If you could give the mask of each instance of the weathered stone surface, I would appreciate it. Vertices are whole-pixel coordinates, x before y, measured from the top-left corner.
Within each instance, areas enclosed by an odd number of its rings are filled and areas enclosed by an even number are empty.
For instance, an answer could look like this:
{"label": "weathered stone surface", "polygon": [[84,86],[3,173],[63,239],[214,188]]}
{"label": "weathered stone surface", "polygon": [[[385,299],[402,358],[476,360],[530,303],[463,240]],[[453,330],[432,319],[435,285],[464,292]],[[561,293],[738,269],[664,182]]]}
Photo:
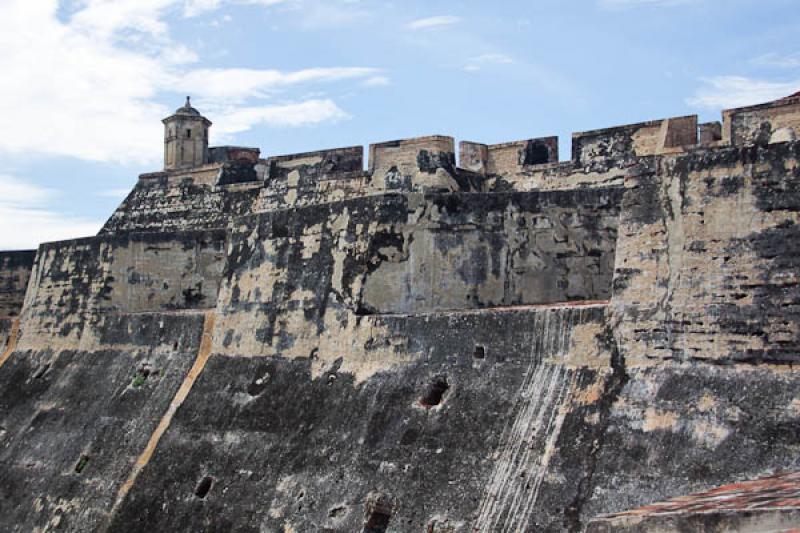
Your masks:
{"label": "weathered stone surface", "polygon": [[135,313],[215,308],[223,270],[226,237],[223,232],[186,232],[179,234],[149,233],[123,234],[44,244],[40,247],[32,276],[35,280],[26,296],[22,334],[19,341],[21,349],[52,348],[57,345],[77,349],[96,344],[113,333],[111,326],[117,316]]}
{"label": "weathered stone surface", "polygon": [[[284,357],[249,358],[214,356],[162,442],[160,450],[111,525],[114,531],[197,529],[252,531],[360,531],[368,512],[366,502],[372,492],[384,494],[393,502],[389,530],[422,531],[437,521],[466,529],[481,509],[489,520],[493,489],[498,491],[502,506],[511,506],[521,472],[529,472],[530,483],[543,483],[550,450],[568,411],[585,408],[602,373],[570,365],[584,355],[595,367],[607,364],[608,356],[599,345],[593,358],[579,351],[576,331],[602,331],[603,307],[506,313],[496,316],[478,314],[394,319],[388,326],[399,335],[413,335],[413,349],[421,354],[407,364],[380,372],[359,383],[353,373],[343,371],[344,352],[322,372],[314,371],[315,357],[291,359]],[[439,405],[425,407],[422,402],[437,379],[448,384]],[[201,500],[193,492],[205,475],[214,479],[210,492]],[[488,346],[483,358],[475,358],[475,344]],[[574,492],[578,479],[574,477],[563,491]],[[527,439],[524,452],[517,447],[519,438]],[[447,339],[439,338],[444,325],[450,331]],[[515,469],[508,480],[504,474],[506,467]],[[534,414],[538,426],[526,422]]]}
{"label": "weathered stone surface", "polygon": [[0,252],[0,319],[18,316],[21,311],[26,289],[35,258],[36,250],[26,251]]}
{"label": "weathered stone surface", "polygon": [[107,328],[108,338],[95,350],[16,350],[0,370],[0,469],[3,473],[0,491],[3,530],[20,532],[37,530],[92,531],[101,526],[121,486],[194,360],[202,327],[202,315],[170,316],[147,314],[120,318]]}
{"label": "weathered stone surface", "polygon": [[617,246],[614,304],[620,323],[616,331],[625,342],[626,359],[668,358],[683,361],[701,358],[712,363],[749,362],[796,363],[800,326],[798,314],[797,227],[800,202],[797,186],[800,176],[798,144],[774,144],[768,148],[723,148],[662,159],[658,172],[633,178],[627,184]]}
{"label": "weathered stone surface", "polygon": [[[144,175],[97,237],[40,245],[21,311],[0,316],[0,529],[11,531],[196,531],[353,532],[582,531],[594,517],[780,470],[800,470],[799,297],[798,291],[800,144],[795,139],[800,96],[725,113],[721,132],[688,116],[575,134],[572,160],[558,163],[555,137],[494,145],[461,143],[461,169],[456,164],[453,138],[436,136],[371,145],[367,171],[360,146],[261,159],[253,149],[212,148],[198,166]],[[11,280],[18,309],[25,277],[3,262],[0,274]],[[677,527],[707,527],[694,518]]]}

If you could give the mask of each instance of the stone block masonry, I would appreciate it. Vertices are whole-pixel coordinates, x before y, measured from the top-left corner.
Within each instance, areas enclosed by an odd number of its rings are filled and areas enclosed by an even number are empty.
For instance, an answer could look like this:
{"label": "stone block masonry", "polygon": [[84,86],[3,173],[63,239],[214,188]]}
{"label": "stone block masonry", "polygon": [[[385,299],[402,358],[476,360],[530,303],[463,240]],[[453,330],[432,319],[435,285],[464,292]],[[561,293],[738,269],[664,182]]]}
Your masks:
{"label": "stone block masonry", "polygon": [[19,331],[19,315],[22,309],[25,293],[33,266],[36,253],[35,249],[28,251],[20,251],[0,252],[0,367],[10,354],[13,347],[16,343]]}
{"label": "stone block masonry", "polygon": [[24,251],[0,252],[0,319],[15,317],[20,314],[28,282],[36,254],[36,250]]}
{"label": "stone block masonry", "polygon": [[32,275],[36,279],[26,296],[24,326],[20,341],[22,347],[33,349],[60,344],[68,346],[75,342],[100,343],[111,334],[106,323],[120,316],[143,313],[175,312],[215,308],[224,265],[226,235],[222,232],[195,232],[177,234],[155,233],[123,234],[45,244],[40,247]]}
{"label": "stone block masonry", "polygon": [[[756,524],[757,517],[690,514],[669,521],[624,510],[784,471],[800,471],[800,297],[798,279],[800,191],[800,94],[773,102],[724,112],[720,123],[698,124],[695,116],[662,119],[574,134],[571,159],[559,162],[556,137],[539,137],[499,144],[461,141],[436,136],[372,144],[365,163],[362,146],[262,158],[256,147],[207,147],[209,121],[187,103],[165,122],[165,170],[144,175],[96,237],[44,244],[35,252],[0,253],[0,530],[9,531],[449,532],[601,531],[652,523],[668,532],[685,525],[716,532],[716,524]],[[786,527],[799,527],[794,509],[762,515]]]}

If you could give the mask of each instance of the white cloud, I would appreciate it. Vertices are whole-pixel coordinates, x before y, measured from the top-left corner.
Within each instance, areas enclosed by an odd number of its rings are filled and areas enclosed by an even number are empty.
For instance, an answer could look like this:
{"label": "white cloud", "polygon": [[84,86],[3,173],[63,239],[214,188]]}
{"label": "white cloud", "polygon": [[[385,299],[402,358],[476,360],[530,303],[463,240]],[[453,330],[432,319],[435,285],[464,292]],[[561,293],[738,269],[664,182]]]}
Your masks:
{"label": "white cloud", "polygon": [[[164,36],[167,32],[167,26],[161,19],[163,12],[176,4],[176,0],[86,0],[82,9],[73,15],[71,22],[75,30],[81,31],[102,38],[112,38],[121,30],[130,30],[147,34],[151,36]],[[44,0],[44,5],[53,1]]]}
{"label": "white cloud", "polygon": [[187,17],[194,17],[210,11],[214,11],[220,7],[221,1],[219,0],[188,0],[184,5],[183,14]]}
{"label": "white cloud", "polygon": [[40,152],[97,160],[146,160],[149,154],[157,153],[160,133],[159,119],[167,110],[152,102],[167,67],[157,58],[143,54],[137,54],[115,46],[106,39],[60,23],[53,16],[53,11],[41,8],[52,2],[28,2],[13,0],[0,6],[0,71],[4,72],[4,80],[0,87],[0,148],[16,152]]}
{"label": "white cloud", "polygon": [[375,76],[367,79],[362,82],[362,85],[369,87],[377,87],[388,86],[391,82],[389,78],[385,76]]}
{"label": "white cloud", "polygon": [[[206,12],[218,9],[226,0],[186,0],[184,3],[184,16],[190,17],[197,16]],[[287,3],[289,0],[227,0],[228,3],[251,5],[271,6],[281,4]]]}
{"label": "white cloud", "polygon": [[0,250],[33,249],[43,242],[68,239],[94,235],[101,227],[102,223],[84,218],[65,216],[50,209],[50,204],[59,197],[56,191],[36,186],[12,176],[0,175],[0,227],[14,230],[0,232]]}
{"label": "white cloud", "polygon": [[[361,0],[171,0],[183,5],[183,16],[188,17],[199,16],[222,8],[225,4],[270,7],[276,6],[282,7],[284,12],[291,11],[295,13],[300,27],[305,29],[330,28],[334,26],[344,26],[365,21],[373,14],[364,8]],[[216,20],[209,23],[213,26],[219,26],[221,21]]]}
{"label": "white cloud", "polygon": [[775,53],[768,53],[751,60],[751,63],[760,66],[787,69],[800,68],[800,53],[795,53],[786,55],[782,55]]}
{"label": "white cloud", "polygon": [[510,64],[513,63],[513,59],[508,56],[504,54],[495,53],[493,54],[484,54],[473,58],[473,61],[481,63]]}
{"label": "white cloud", "polygon": [[342,27],[366,24],[374,16],[372,12],[364,7],[360,1],[344,0],[294,0],[293,4],[299,20],[300,27],[307,30],[329,29],[333,27]]}
{"label": "white cloud", "polygon": [[218,99],[233,99],[237,100],[247,97],[267,97],[271,91],[305,83],[327,83],[344,80],[371,76],[378,72],[378,69],[357,67],[351,68],[343,67],[341,68],[314,68],[285,73],[275,70],[266,70],[231,68],[223,69],[199,69],[191,71],[179,78],[174,79],[172,86],[177,90],[188,92],[194,91],[203,98]]}
{"label": "white cloud", "polygon": [[219,142],[229,139],[232,134],[248,130],[255,125],[264,123],[274,126],[292,126],[290,127],[313,125],[325,122],[344,120],[351,117],[328,98],[323,100],[309,100],[304,102],[281,105],[245,107],[236,107],[228,109],[220,109],[215,112],[215,124],[211,131],[212,140]]}
{"label": "white cloud", "polygon": [[194,17],[221,8],[225,4],[272,6],[287,3],[292,0],[81,0],[82,7],[72,19],[73,23],[80,27],[109,36],[116,34],[121,30],[127,29],[144,33],[150,36],[164,36],[168,31],[168,26],[162,19],[164,15],[171,13],[181,13],[186,17]]}
{"label": "white cloud", "polygon": [[788,96],[800,90],[800,80],[785,82],[777,82],[747,78],[738,76],[718,76],[720,77],[703,78],[704,86],[698,89],[695,94],[686,100],[687,104],[695,108],[718,109],[734,108],[762,103]]}
{"label": "white cloud", "polygon": [[[314,68],[288,72],[265,69],[201,69],[191,67],[200,59],[193,51],[171,38],[164,16],[182,13],[190,4],[183,0],[81,0],[66,18],[57,18],[58,0],[1,0],[0,5],[0,72],[4,73],[0,87],[0,152],[68,156],[86,160],[155,164],[162,155],[162,126],[160,120],[179,104],[164,106],[160,100],[177,90],[223,106],[241,105],[250,113],[256,109],[260,118],[251,124],[266,122],[282,125],[319,124],[322,120],[304,113],[289,121],[263,99],[305,84],[326,84],[344,80],[363,80],[378,75],[378,69],[350,67]],[[341,118],[346,112],[326,106],[324,116],[329,120]],[[192,0],[193,9],[214,8],[218,2]],[[277,4],[278,0],[225,0],[242,3]],[[311,102],[307,108],[319,108],[319,102]]]}
{"label": "white cloud", "polygon": [[57,191],[33,185],[11,176],[0,174],[0,203],[6,207],[40,207],[46,204],[57,196]]}
{"label": "white cloud", "polygon": [[492,53],[490,54],[484,54],[471,58],[464,67],[464,70],[469,71],[480,71],[484,66],[493,65],[504,65],[513,64],[514,60],[510,57],[504,54],[498,53]]}
{"label": "white cloud", "polygon": [[607,9],[626,9],[649,6],[654,7],[661,7],[681,5],[693,3],[697,3],[702,0],[597,0],[600,6]]}
{"label": "white cloud", "polygon": [[453,25],[461,21],[460,17],[448,15],[437,16],[415,20],[407,24],[407,28],[414,30],[434,28]]}
{"label": "white cloud", "polygon": [[199,56],[193,51],[187,47],[181,44],[174,44],[174,45],[162,50],[159,55],[159,58],[165,63],[169,65],[179,65],[183,64],[194,63],[199,60]]}

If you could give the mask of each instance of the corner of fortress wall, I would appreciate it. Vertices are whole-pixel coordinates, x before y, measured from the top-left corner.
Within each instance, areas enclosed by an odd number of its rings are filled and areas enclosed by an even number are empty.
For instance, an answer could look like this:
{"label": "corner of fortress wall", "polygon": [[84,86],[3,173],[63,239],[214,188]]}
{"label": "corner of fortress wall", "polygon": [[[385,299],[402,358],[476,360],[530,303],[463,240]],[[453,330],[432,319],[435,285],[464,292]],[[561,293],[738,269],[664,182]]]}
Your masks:
{"label": "corner of fortress wall", "polygon": [[696,117],[681,117],[573,134],[572,160],[560,163],[554,136],[495,145],[461,142],[457,167],[453,138],[434,136],[371,145],[367,172],[362,146],[258,159],[252,150],[226,146],[216,162],[192,169],[145,174],[96,237],[44,244],[35,253],[0,253],[0,460],[7,468],[0,485],[0,522],[7,531],[59,528],[72,531],[216,530],[357,531],[382,522],[399,531],[581,530],[592,517],[777,470],[796,468],[800,447],[790,429],[800,423],[798,278],[800,184],[800,97],[725,112],[721,123],[698,124]]}

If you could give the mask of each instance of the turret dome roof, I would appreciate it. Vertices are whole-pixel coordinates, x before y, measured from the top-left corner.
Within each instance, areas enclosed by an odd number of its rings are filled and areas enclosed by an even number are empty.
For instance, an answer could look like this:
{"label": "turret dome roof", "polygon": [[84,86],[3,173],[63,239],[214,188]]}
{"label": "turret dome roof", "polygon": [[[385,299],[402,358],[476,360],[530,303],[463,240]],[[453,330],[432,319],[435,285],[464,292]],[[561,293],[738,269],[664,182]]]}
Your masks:
{"label": "turret dome roof", "polygon": [[176,115],[184,115],[197,116],[201,116],[200,112],[196,109],[191,106],[190,102],[190,98],[191,97],[187,96],[185,105],[177,109],[175,112]]}

